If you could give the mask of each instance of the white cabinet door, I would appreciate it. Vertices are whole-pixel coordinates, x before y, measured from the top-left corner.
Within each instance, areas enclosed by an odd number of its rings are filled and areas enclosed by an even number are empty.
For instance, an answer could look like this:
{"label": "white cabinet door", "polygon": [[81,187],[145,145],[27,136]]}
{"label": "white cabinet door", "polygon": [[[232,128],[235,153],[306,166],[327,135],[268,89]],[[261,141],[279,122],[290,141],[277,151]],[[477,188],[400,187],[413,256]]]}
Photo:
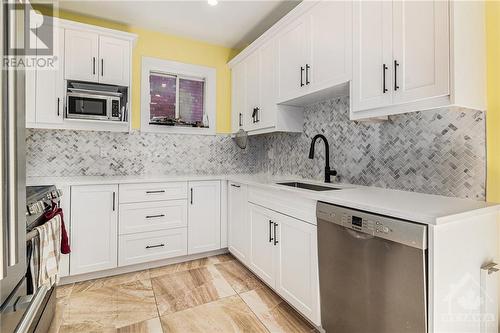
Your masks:
{"label": "white cabinet door", "polygon": [[352,112],[392,105],[392,100],[392,16],[392,1],[353,1],[353,76],[351,84],[351,108]]}
{"label": "white cabinet door", "polygon": [[77,80],[93,82],[98,82],[98,56],[99,38],[96,33],[67,29],[65,35],[65,78],[69,80]]}
{"label": "white cabinet door", "polygon": [[393,85],[394,93],[393,100],[395,104],[411,102],[433,97],[449,95],[449,1],[393,1],[393,18],[394,54],[393,69],[391,73],[395,80]]}
{"label": "white cabinet door", "polygon": [[278,218],[274,221],[278,224],[275,237],[277,242],[276,268],[276,273],[275,288],[278,293],[307,317],[316,323],[319,323],[319,284],[317,250],[317,235],[316,226],[304,222],[278,213]]}
{"label": "white cabinet door", "polygon": [[[255,129],[258,123],[261,106],[260,89],[260,52],[255,52],[247,58],[244,62],[246,67],[246,96],[245,119],[247,126],[247,130]],[[253,116],[255,111],[255,118]]]}
{"label": "white cabinet door", "polygon": [[104,36],[99,36],[99,83],[127,86],[129,85],[130,67],[130,41]]}
{"label": "white cabinet door", "polygon": [[57,58],[55,65],[55,70],[43,69],[36,69],[36,75],[35,99],[36,103],[35,108],[36,110],[35,115],[36,123],[44,123],[59,124],[63,122],[64,104],[64,37],[65,31],[60,27],[55,35],[54,48]]}
{"label": "white cabinet door", "polygon": [[88,186],[73,186],[71,189],[71,243],[72,251],[70,259],[70,271],[71,275],[86,273],[113,268],[117,267],[117,200],[116,196],[118,189],[118,185],[90,185]]}
{"label": "white cabinet door", "polygon": [[192,254],[197,253],[220,249],[220,224],[221,220],[220,207],[220,181],[198,181],[194,182],[189,182],[190,198],[188,209],[188,254]]}
{"label": "white cabinet door", "polygon": [[275,213],[265,208],[249,203],[248,206],[248,215],[250,226],[250,234],[251,240],[250,245],[250,260],[249,265],[253,272],[259,276],[262,280],[271,286],[274,286],[274,278],[275,262],[274,258],[275,248],[274,241],[272,237],[274,227],[273,222]]}
{"label": "white cabinet door", "polygon": [[305,17],[300,17],[284,28],[277,38],[278,60],[278,102],[282,102],[290,100],[305,93],[302,91],[306,89],[305,80],[305,68],[307,61],[307,50],[308,46],[307,37],[307,21]]}
{"label": "white cabinet door", "polygon": [[260,82],[260,100],[258,120],[256,128],[261,129],[271,127],[276,125],[276,112],[277,108],[276,101],[277,92],[276,87],[276,66],[277,64],[276,41],[272,40],[262,46],[258,52],[260,53],[260,66],[259,70]]}
{"label": "white cabinet door", "polygon": [[309,50],[310,67],[309,72],[310,89],[315,91],[331,87],[350,80],[351,76],[352,52],[352,3],[348,1],[322,1],[313,7],[307,14],[309,21],[309,32],[308,37],[310,45]]}
{"label": "white cabinet door", "polygon": [[245,120],[246,122],[245,112],[246,100],[245,102],[246,90],[246,67],[244,61],[232,67],[232,132],[234,133],[241,129],[245,128]]}
{"label": "white cabinet door", "polygon": [[250,246],[250,231],[249,222],[247,218],[247,185],[233,182],[229,182],[228,197],[228,212],[229,234],[229,251],[242,262],[246,264],[248,263],[248,259]]}

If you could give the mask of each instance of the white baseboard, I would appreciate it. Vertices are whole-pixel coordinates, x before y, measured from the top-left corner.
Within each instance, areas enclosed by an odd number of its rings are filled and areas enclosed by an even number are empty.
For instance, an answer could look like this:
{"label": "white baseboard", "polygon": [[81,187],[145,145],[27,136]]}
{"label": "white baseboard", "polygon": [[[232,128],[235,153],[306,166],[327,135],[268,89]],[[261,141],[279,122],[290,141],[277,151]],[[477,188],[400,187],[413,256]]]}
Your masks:
{"label": "white baseboard", "polygon": [[58,285],[62,285],[85,281],[133,272],[153,268],[179,263],[211,256],[220,254],[229,253],[227,248],[222,249],[190,255],[166,259],[144,263],[115,268],[113,269],[95,272],[72,276],[68,276],[61,278]]}

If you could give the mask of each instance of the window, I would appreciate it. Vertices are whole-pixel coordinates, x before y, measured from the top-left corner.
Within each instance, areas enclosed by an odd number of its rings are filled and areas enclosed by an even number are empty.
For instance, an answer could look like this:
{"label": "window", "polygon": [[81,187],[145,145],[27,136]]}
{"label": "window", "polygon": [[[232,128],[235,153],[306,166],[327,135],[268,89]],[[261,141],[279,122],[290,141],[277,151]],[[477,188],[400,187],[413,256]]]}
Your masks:
{"label": "window", "polygon": [[142,69],[141,118],[141,129],[145,131],[156,132],[185,133],[215,134],[215,70],[211,68],[151,58],[144,57]]}

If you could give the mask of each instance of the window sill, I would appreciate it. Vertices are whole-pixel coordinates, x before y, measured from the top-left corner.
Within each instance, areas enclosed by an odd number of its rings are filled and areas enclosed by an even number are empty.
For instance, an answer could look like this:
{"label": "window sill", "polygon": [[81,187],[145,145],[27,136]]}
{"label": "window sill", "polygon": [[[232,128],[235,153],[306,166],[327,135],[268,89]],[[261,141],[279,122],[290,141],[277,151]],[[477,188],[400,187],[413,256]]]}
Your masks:
{"label": "window sill", "polygon": [[183,127],[169,126],[149,125],[140,127],[142,132],[152,133],[175,134],[201,135],[216,135],[216,131],[215,128],[201,128]]}

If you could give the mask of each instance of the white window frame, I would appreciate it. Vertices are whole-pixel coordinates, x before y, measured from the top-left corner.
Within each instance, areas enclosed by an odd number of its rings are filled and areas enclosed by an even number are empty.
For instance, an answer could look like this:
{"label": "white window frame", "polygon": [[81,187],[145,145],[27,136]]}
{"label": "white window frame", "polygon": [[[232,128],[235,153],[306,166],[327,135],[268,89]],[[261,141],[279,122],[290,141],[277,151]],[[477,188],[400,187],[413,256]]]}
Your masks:
{"label": "white window frame", "polygon": [[[141,88],[141,131],[155,133],[187,134],[216,135],[216,72],[215,68],[172,61],[149,57],[142,57]],[[205,83],[204,100],[205,113],[208,117],[209,127],[202,128],[175,126],[150,125],[150,83],[149,78],[150,74],[155,72],[173,75],[177,75],[181,78],[191,77],[204,79]],[[176,108],[180,107],[176,104]]]}

